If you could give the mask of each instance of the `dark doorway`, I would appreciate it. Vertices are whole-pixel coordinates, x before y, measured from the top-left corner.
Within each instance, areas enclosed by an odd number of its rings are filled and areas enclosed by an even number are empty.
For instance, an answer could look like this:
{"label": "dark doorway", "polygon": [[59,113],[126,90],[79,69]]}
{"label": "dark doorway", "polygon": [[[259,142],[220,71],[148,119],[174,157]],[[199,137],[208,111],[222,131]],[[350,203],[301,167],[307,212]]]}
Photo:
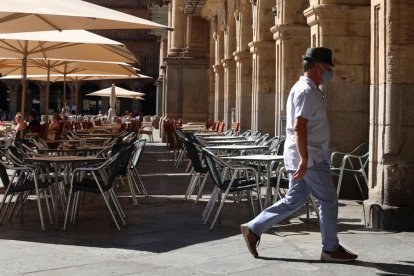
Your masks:
{"label": "dark doorway", "polygon": [[102,106],[102,101],[101,97],[95,97],[87,96],[85,95],[99,90],[100,90],[100,88],[97,84],[92,82],[88,82],[88,83],[83,84],[79,89],[81,97],[80,96],[81,105],[80,112],[83,114],[88,114],[95,115],[99,113],[100,110],[101,112]]}
{"label": "dark doorway", "polygon": [[142,92],[146,94],[145,97],[145,102],[144,102],[142,107],[142,111],[144,114],[145,115],[155,115],[156,113],[156,86],[152,83],[145,85],[140,92]]}
{"label": "dark doorway", "polygon": [[9,120],[11,116],[10,117],[9,111],[10,111],[9,107],[10,99],[10,92],[7,86],[2,82],[0,82],[0,120]]}

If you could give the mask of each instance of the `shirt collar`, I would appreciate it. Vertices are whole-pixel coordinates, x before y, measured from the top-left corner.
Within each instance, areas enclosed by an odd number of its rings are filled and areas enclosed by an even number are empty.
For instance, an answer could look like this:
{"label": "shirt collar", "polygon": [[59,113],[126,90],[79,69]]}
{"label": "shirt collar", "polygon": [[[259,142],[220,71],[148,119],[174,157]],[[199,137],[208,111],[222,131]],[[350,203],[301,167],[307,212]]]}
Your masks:
{"label": "shirt collar", "polygon": [[319,88],[315,83],[313,80],[306,76],[300,76],[300,80],[303,81],[307,82],[312,88],[320,92],[322,96],[322,99],[324,99],[325,95]]}

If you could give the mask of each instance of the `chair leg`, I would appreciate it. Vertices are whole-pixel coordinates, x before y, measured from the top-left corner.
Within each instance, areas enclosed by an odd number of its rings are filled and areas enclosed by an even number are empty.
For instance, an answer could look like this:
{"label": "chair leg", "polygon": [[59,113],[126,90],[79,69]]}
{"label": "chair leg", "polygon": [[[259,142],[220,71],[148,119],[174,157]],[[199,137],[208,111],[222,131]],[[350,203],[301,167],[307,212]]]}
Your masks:
{"label": "chair leg", "polygon": [[[35,188],[37,198],[39,213],[41,224],[42,230],[45,231],[45,229],[43,215],[41,201],[40,193],[37,187],[36,190]],[[23,219],[23,215],[22,213],[22,217]],[[23,214],[23,209],[22,212]],[[23,205],[23,202],[22,203]]]}
{"label": "chair leg", "polygon": [[205,185],[205,183],[208,177],[208,173],[204,175],[203,181],[200,187],[199,188],[199,189],[196,200],[195,199],[195,204],[197,204],[202,195],[203,189]]}
{"label": "chair leg", "polygon": [[126,226],[125,215],[125,214],[122,209],[118,200],[117,199],[115,192],[111,189],[107,192],[109,192],[109,198],[111,198],[119,216],[123,225]]}
{"label": "chair leg", "polygon": [[186,192],[184,196],[184,200],[186,200],[190,197],[192,196],[190,194],[191,188],[193,185],[194,180],[196,179],[197,173],[196,174],[193,170],[192,172],[192,176],[189,184],[187,188]]}
{"label": "chair leg", "polygon": [[[68,200],[67,199],[66,213],[64,223],[63,230],[65,231],[66,229],[67,221],[69,214],[69,210],[72,196],[73,190],[72,186],[69,191]],[[75,198],[75,195],[74,196]],[[74,200],[75,202],[75,199]],[[73,210],[73,207],[72,208]],[[72,215],[72,212],[71,213]]]}
{"label": "chair leg", "polygon": [[207,214],[211,211],[210,210],[214,205],[215,202],[217,198],[218,189],[219,188],[215,187],[207,204],[203,212],[202,217],[202,222],[205,224],[208,217],[207,218]]}
{"label": "chair leg", "polygon": [[137,206],[138,204],[137,197],[136,195],[134,186],[132,182],[130,169],[129,171],[128,169],[127,174],[127,181],[130,189],[131,195],[133,202],[134,206]]}
{"label": "chair leg", "polygon": [[221,199],[220,205],[219,206],[216,212],[216,213],[215,217],[210,227],[210,230],[212,230],[218,218],[225,201],[227,197],[228,193],[227,190]]}
{"label": "chair leg", "polygon": [[[2,210],[3,206],[4,208],[4,210],[0,219],[0,224],[2,224],[4,218],[12,199],[14,196],[14,194],[7,194],[7,190],[3,197],[0,207],[0,211]],[[9,199],[10,200],[6,203],[7,196]],[[4,204],[6,206],[4,207]]]}

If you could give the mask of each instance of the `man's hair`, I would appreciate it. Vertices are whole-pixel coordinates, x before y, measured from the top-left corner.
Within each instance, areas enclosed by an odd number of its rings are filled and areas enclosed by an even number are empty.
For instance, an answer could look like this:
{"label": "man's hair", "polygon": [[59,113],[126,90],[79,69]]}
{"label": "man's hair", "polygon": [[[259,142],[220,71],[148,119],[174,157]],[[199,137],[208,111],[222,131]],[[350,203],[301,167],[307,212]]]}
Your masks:
{"label": "man's hair", "polygon": [[304,72],[307,72],[314,68],[314,67],[316,63],[317,62],[313,61],[303,60],[303,68]]}

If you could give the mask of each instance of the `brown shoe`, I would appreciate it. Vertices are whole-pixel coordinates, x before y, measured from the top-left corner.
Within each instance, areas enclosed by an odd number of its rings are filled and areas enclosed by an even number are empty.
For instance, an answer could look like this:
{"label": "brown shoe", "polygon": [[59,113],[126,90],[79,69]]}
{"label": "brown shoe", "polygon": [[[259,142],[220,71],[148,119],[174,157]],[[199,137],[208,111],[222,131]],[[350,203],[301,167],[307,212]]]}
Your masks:
{"label": "brown shoe", "polygon": [[347,250],[340,245],[339,246],[335,251],[330,252],[322,251],[321,258],[322,261],[329,262],[348,262],[356,260],[359,256]]}
{"label": "brown shoe", "polygon": [[244,224],[240,225],[241,232],[245,240],[247,246],[251,254],[256,258],[258,257],[258,253],[256,249],[260,241],[260,237],[257,236],[251,232],[247,225],[248,224]]}

